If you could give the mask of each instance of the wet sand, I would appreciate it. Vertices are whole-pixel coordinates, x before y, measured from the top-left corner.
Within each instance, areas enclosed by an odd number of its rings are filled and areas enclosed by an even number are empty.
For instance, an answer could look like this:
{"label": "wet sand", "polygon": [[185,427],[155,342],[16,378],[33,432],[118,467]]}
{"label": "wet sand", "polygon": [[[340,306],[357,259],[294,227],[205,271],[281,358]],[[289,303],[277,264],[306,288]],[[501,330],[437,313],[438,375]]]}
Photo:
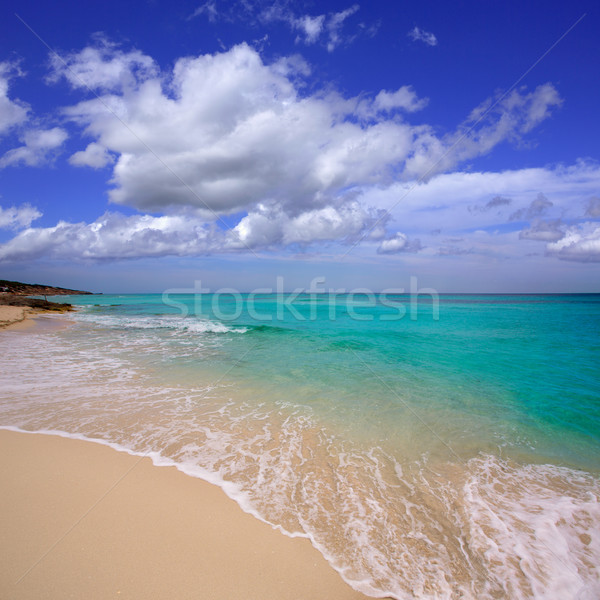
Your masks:
{"label": "wet sand", "polygon": [[356,600],[367,597],[349,588],[307,539],[286,537],[244,512],[217,487],[183,474],[172,467],[155,467],[149,458],[139,458],[93,443],[47,435],[36,435],[0,430],[0,477],[3,492],[0,496],[0,598],[23,599],[106,598],[151,599],[212,599],[279,600],[292,599]]}

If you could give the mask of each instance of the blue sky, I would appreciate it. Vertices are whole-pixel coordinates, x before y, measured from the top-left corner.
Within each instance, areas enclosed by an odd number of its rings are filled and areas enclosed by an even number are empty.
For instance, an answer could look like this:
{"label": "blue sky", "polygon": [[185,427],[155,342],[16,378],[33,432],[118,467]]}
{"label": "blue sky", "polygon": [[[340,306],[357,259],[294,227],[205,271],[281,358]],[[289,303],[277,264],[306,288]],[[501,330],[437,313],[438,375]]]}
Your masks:
{"label": "blue sky", "polygon": [[307,287],[314,277],[325,277],[327,287],[408,288],[411,277],[442,292],[600,292],[600,85],[599,8],[592,2],[321,2],[240,0],[196,2],[18,2],[4,1],[0,21],[0,277],[108,292],[139,292],[190,287],[199,279],[209,289],[274,287],[277,275],[284,278],[286,288]]}

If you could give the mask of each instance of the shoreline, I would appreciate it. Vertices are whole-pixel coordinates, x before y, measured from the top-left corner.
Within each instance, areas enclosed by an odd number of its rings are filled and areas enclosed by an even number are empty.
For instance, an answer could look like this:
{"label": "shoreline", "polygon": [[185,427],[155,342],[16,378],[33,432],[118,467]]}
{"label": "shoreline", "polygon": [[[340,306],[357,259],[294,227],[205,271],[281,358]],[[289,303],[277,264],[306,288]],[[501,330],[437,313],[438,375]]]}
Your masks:
{"label": "shoreline", "polygon": [[67,327],[73,322],[63,313],[59,313],[27,307],[21,307],[0,305],[0,332],[5,331],[25,331],[32,333],[42,331],[59,330]]}
{"label": "shoreline", "polygon": [[287,537],[245,512],[217,486],[179,472],[175,467],[156,467],[149,457],[136,457],[100,444],[52,435],[27,433],[4,429],[0,431],[0,477],[5,491],[0,500],[0,520],[3,536],[0,564],[0,595],[17,599],[80,597],[93,598],[199,598],[223,599],[237,596],[260,600],[293,598],[297,599],[360,600],[368,597],[350,588],[307,539]]}

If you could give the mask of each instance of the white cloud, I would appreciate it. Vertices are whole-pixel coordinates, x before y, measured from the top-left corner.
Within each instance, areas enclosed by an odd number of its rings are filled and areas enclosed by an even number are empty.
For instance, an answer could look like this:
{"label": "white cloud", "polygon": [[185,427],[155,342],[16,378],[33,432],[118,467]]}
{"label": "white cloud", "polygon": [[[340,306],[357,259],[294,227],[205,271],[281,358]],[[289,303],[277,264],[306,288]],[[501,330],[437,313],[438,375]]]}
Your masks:
{"label": "white cloud", "polygon": [[425,178],[437,173],[448,170],[458,164],[474,157],[488,154],[491,150],[504,141],[517,142],[550,114],[552,109],[561,105],[562,100],[552,84],[546,83],[528,93],[525,89],[514,90],[505,97],[499,96],[497,100],[488,99],[472,111],[468,119],[453,133],[441,139],[431,133],[425,132],[415,142],[416,148],[412,157],[406,162],[406,172],[414,178]]}
{"label": "white cloud", "polygon": [[97,169],[102,168],[109,164],[114,162],[114,157],[108,153],[107,149],[94,141],[88,145],[84,151],[79,151],[73,154],[69,159],[69,163],[74,166],[88,166]]}
{"label": "white cloud", "polygon": [[2,208],[0,205],[0,229],[20,229],[28,227],[35,220],[43,215],[34,207],[28,204],[24,204],[18,207],[13,206],[8,208]]}
{"label": "white cloud", "polygon": [[137,86],[141,82],[156,76],[159,70],[151,58],[136,50],[128,52],[123,52],[114,44],[102,37],[98,37],[96,45],[88,47],[78,53],[69,54],[64,57],[52,54],[50,58],[53,69],[53,73],[48,80],[55,81],[64,76],[74,88],[88,88],[97,92],[120,91]]}
{"label": "white cloud", "polygon": [[[232,229],[222,230],[193,213],[158,217],[147,215],[126,216],[117,212],[107,213],[92,223],[75,223],[61,222],[55,227],[26,229],[0,247],[0,261],[30,260],[42,257],[69,259],[113,259],[166,256],[196,256],[218,252],[222,253],[285,247],[292,245],[306,246],[314,243],[351,242],[380,216],[364,209],[357,201],[335,207],[331,206],[303,212],[295,216],[290,216],[277,207],[259,205]],[[18,218],[13,208],[5,213],[7,227],[20,218],[22,226],[28,226],[33,218],[40,216],[34,208],[31,215],[23,207]],[[377,229],[368,239],[377,240],[385,234],[384,230]],[[4,214],[0,212],[0,226]]]}
{"label": "white cloud", "polygon": [[28,166],[37,166],[45,163],[52,158],[53,152],[59,148],[68,137],[67,131],[59,127],[45,130],[39,129],[34,129],[26,131],[21,137],[25,145],[8,151],[0,158],[0,169],[10,165],[24,164]]}
{"label": "white cloud", "polygon": [[357,3],[348,8],[330,16],[326,25],[328,32],[327,50],[331,52],[344,41],[341,32],[345,21],[351,16],[358,11],[360,7]]}
{"label": "white cloud", "polygon": [[[426,248],[424,253],[445,247],[514,258],[538,251],[539,241],[556,241],[568,226],[581,220],[588,199],[600,186],[600,166],[595,163],[580,162],[570,166],[558,166],[498,172],[469,173],[459,172],[438,175],[423,183],[397,182],[385,188],[372,186],[362,188],[360,199],[363,205],[386,211],[390,218],[389,225],[399,227],[407,236],[420,238]],[[519,221],[509,221],[509,217],[517,207],[525,212],[531,209],[533,224],[522,233],[523,227]],[[449,243],[443,240],[451,237],[464,239],[464,243]],[[485,232],[487,241],[483,245],[477,232]],[[543,199],[538,198],[543,189]]]}
{"label": "white cloud", "polygon": [[245,26],[255,27],[282,23],[293,32],[297,32],[296,43],[303,43],[309,45],[319,43],[330,52],[342,45],[349,44],[360,36],[372,36],[377,29],[377,25],[368,26],[364,23],[357,24],[349,33],[345,29],[348,19],[360,9],[359,4],[354,4],[341,11],[318,14],[303,14],[297,10],[293,2],[286,1],[282,2],[266,3],[259,0],[235,0],[231,2],[222,2],[217,6],[217,0],[207,0],[196,9],[188,18],[188,21],[204,14],[211,24],[218,21],[233,22],[243,22]]}
{"label": "white cloud", "polygon": [[[80,103],[64,112],[96,139],[97,144],[118,156],[113,173],[114,188],[110,193],[111,201],[146,211],[172,210],[185,205],[205,210],[205,217],[252,209],[258,202],[274,202],[290,213],[329,205],[344,189],[389,181],[392,175],[408,179],[449,169],[459,161],[485,153],[502,140],[519,138],[522,123],[529,121],[530,105],[538,99],[537,91],[523,95],[524,101],[504,110],[498,109],[482,129],[441,138],[427,125],[413,126],[382,114],[364,123],[361,116],[394,107],[414,110],[424,104],[409,87],[380,92],[374,100],[345,99],[335,94],[301,95],[298,81],[308,70],[292,60],[265,65],[256,51],[244,44],[223,53],[178,60],[172,73],[151,77],[152,69],[137,70],[137,65],[153,65],[153,60],[138,55],[131,61],[119,50],[114,58],[104,46],[101,53],[86,50],[67,59],[79,72],[88,73],[97,68],[99,85],[115,91],[126,80],[128,91]],[[127,122],[127,128],[107,111],[104,104]],[[135,66],[126,76],[123,65]],[[98,65],[99,56],[110,68]]]}
{"label": "white cloud", "polygon": [[377,251],[380,254],[394,254],[402,252],[415,252],[422,248],[419,240],[410,240],[406,234],[398,232],[395,235],[382,241]]}
{"label": "white cloud", "polygon": [[[410,86],[347,99],[334,91],[307,93],[304,78],[311,73],[307,63],[293,56],[266,65],[257,52],[244,43],[224,53],[179,59],[170,72],[159,72],[153,60],[137,51],[127,53],[101,39],[99,46],[66,57],[73,73],[57,63],[54,79],[63,76],[76,88],[85,90],[82,81],[103,95],[66,108],[62,112],[94,140],[69,158],[72,165],[101,168],[113,161],[110,201],[145,212],[164,213],[165,217],[108,213],[93,223],[60,223],[54,228],[28,228],[0,247],[0,258],[12,260],[49,256],[99,259],[231,252],[309,244],[354,243],[363,239],[366,249],[384,254],[422,250],[417,256],[436,255],[442,243],[461,252],[468,248],[488,250],[502,238],[489,229],[509,225],[507,213],[522,210],[525,218],[555,220],[564,216],[566,225],[575,205],[583,212],[584,201],[598,190],[598,166],[581,163],[570,168],[536,169],[502,173],[439,173],[455,167],[460,161],[483,154],[504,140],[517,141],[561,101],[556,91],[549,83],[531,92],[521,89],[504,98],[476,125],[461,124],[454,133],[441,136],[427,124],[414,125],[401,119],[397,111],[414,112],[426,104]],[[66,139],[66,131],[58,128],[24,133],[25,145],[6,154],[1,160],[8,164],[39,164]],[[520,235],[523,245],[558,235],[536,221]],[[542,211],[531,208],[541,190],[553,199]],[[444,228],[444,240],[464,238],[464,243],[439,242],[425,232]],[[471,112],[470,119],[478,120],[492,104],[492,99]],[[473,243],[471,231],[488,230],[486,242]],[[237,222],[223,228],[219,216],[238,214]],[[519,244],[519,228],[514,224],[510,240]],[[341,23],[358,9],[353,8],[337,21]],[[428,183],[415,183],[423,174],[430,178]]]}
{"label": "white cloud", "polygon": [[[259,249],[275,249],[297,244],[304,246],[334,242],[351,244],[364,238],[361,247],[353,249],[354,254],[372,253],[375,249],[379,255],[402,253],[403,258],[466,255],[518,260],[538,251],[540,242],[559,242],[547,246],[547,254],[568,260],[595,261],[593,227],[589,224],[586,229],[570,228],[567,236],[562,234],[570,224],[579,220],[584,209],[584,202],[600,184],[600,166],[579,162],[574,166],[489,173],[455,173],[440,175],[415,187],[407,196],[402,197],[411,184],[394,184],[385,189],[378,186],[363,188],[362,192],[337,201],[336,205],[299,207],[296,213],[276,202],[256,204],[232,229],[223,230],[193,213],[156,217],[140,215],[129,217],[111,212],[92,223],[61,223],[55,227],[27,229],[0,247],[0,260],[29,260],[40,257],[109,259],[175,255],[186,256],[228,252],[247,252],[248,248]],[[553,200],[552,206],[546,207],[544,220],[537,219],[525,230],[507,219],[512,205],[529,207],[536,202],[539,189],[543,189]],[[20,225],[28,226],[25,210]],[[399,201],[390,214],[386,210]],[[403,231],[391,233],[397,227]]]}
{"label": "white cloud", "polygon": [[4,134],[14,127],[23,123],[28,119],[29,105],[17,99],[12,101],[8,96],[9,88],[9,82],[12,77],[19,73],[17,67],[14,63],[4,62],[0,62],[0,135]]}
{"label": "white cloud", "polygon": [[206,14],[208,19],[211,23],[215,23],[218,19],[219,13],[216,6],[216,0],[209,0],[203,4],[196,9],[190,16],[188,20],[192,19],[203,14]]}
{"label": "white cloud", "polygon": [[207,254],[211,249],[211,228],[197,219],[180,216],[153,217],[148,215],[138,215],[127,217],[118,213],[107,213],[91,224],[59,222],[55,227],[26,229],[8,242],[0,246],[0,261],[32,260],[37,258],[86,259],[136,258],[141,256],[190,255]]}
{"label": "white cloud", "polygon": [[416,26],[407,34],[413,41],[421,41],[428,45],[432,46],[436,46],[438,42],[437,38],[433,33],[427,32]]}
{"label": "white cloud", "polygon": [[305,15],[298,18],[293,18],[293,26],[298,29],[301,30],[304,35],[304,42],[311,45],[317,41],[324,29],[325,15],[312,16],[308,15]]}
{"label": "white cloud", "polygon": [[[170,255],[195,256],[217,252],[244,251],[250,248],[264,248],[340,240],[358,234],[369,221],[369,215],[356,203],[337,208],[329,207],[306,212],[292,218],[279,210],[273,211],[261,206],[242,219],[233,230],[223,231],[192,214],[156,217],[148,215],[125,216],[119,213],[107,213],[91,224],[61,222],[55,227],[26,229],[0,247],[0,261],[29,260],[42,257],[69,259],[109,259],[166,256]],[[5,221],[10,227],[19,217],[24,227],[40,215],[34,208],[34,215],[27,215],[24,206],[18,216],[12,208],[5,214],[0,211],[0,225]]]}
{"label": "white cloud", "polygon": [[270,198],[285,204],[315,204],[327,194],[335,193],[341,186],[378,177],[390,159],[400,160],[410,151],[411,131],[408,125],[385,121],[366,128],[347,122],[334,102],[323,96],[301,97],[293,82],[302,72],[291,72],[296,64],[289,60],[284,73],[281,62],[266,66],[255,51],[243,44],[226,53],[179,60],[175,66],[169,91],[163,91],[160,80],[143,81],[138,89],[122,96],[110,96],[110,103],[117,114],[126,116],[128,125],[153,151],[152,153],[96,99],[68,108],[66,114],[86,127],[86,132],[97,136],[98,143],[119,156],[114,171],[115,190],[110,193],[115,203],[132,205],[142,210],[160,210],[172,205],[193,205],[220,213],[238,210]]}
{"label": "white cloud", "polygon": [[339,207],[328,206],[323,208],[306,211],[296,216],[289,216],[281,210],[260,206],[241,220],[231,233],[228,246],[241,249],[247,248],[266,247],[275,245],[284,246],[297,243],[302,244],[324,241],[342,241],[360,233],[370,221],[368,214],[356,201]]}
{"label": "white cloud", "polygon": [[568,230],[563,238],[553,243],[547,244],[547,252],[561,259],[580,262],[600,262],[600,228],[591,224],[585,224],[580,228],[574,227]]}
{"label": "white cloud", "polygon": [[391,111],[395,109],[402,109],[408,112],[414,112],[423,109],[428,103],[428,98],[419,99],[411,86],[403,86],[394,92],[390,92],[383,90],[379,92],[374,101],[374,107],[380,111]]}
{"label": "white cloud", "polygon": [[46,129],[35,128],[25,129],[30,119],[30,106],[18,99],[13,100],[8,97],[10,78],[23,75],[16,64],[8,62],[0,62],[0,136],[5,135],[12,129],[16,129],[19,139],[25,144],[7,151],[0,157],[0,169],[13,165],[23,164],[29,166],[38,166],[44,164],[53,157],[56,151],[68,137],[67,133],[63,128],[57,127]]}
{"label": "white cloud", "polygon": [[[266,7],[262,6],[258,11],[257,17],[259,22],[263,24],[279,22],[284,23],[291,29],[300,32],[295,42],[302,42],[308,45],[314,44],[320,41],[330,53],[341,45],[352,42],[359,34],[355,33],[345,34],[343,30],[347,20],[360,9],[359,5],[355,4],[342,11],[316,15],[298,14],[291,9],[289,4],[274,3]],[[250,2],[240,2],[239,6],[238,17],[240,12],[244,13],[245,19],[252,18],[256,8]],[[207,8],[201,12],[208,12]],[[234,19],[233,15],[229,16]]]}

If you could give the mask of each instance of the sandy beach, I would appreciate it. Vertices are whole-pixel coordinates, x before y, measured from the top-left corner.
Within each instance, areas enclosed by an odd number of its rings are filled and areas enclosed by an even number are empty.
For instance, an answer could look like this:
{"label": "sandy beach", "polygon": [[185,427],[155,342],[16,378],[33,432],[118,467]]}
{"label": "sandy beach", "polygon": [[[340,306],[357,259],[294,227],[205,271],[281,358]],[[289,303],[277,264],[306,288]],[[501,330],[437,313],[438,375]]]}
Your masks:
{"label": "sandy beach", "polygon": [[12,327],[13,328],[18,324],[23,323],[29,320],[28,318],[31,313],[31,309],[26,307],[0,305],[0,328]]}
{"label": "sandy beach", "polygon": [[2,535],[0,562],[0,597],[16,599],[61,598],[136,598],[275,599],[357,599],[366,597],[350,589],[305,538],[290,539],[244,512],[217,487],[181,473],[170,467],[155,467],[148,458],[135,457],[92,443],[46,435],[36,435],[0,430],[2,494],[0,498],[0,528]]}

